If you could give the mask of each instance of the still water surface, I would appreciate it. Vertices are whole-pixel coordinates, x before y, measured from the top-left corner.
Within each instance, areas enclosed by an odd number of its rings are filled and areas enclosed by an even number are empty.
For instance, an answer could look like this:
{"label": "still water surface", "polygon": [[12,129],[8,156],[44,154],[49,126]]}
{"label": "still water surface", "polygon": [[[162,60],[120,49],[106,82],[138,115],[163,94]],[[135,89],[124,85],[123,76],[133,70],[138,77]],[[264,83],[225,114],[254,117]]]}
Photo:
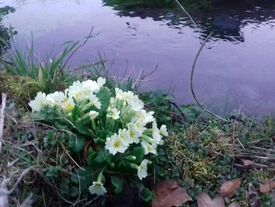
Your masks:
{"label": "still water surface", "polygon": [[215,32],[200,57],[196,69],[194,81],[195,90],[200,101],[208,107],[221,113],[239,109],[253,115],[262,115],[275,114],[275,5],[273,1],[246,1],[241,3],[228,1],[232,3],[218,2],[211,5],[212,9],[192,9],[191,13],[198,25],[196,29],[180,11],[172,7],[159,8],[141,5],[129,6],[118,5],[124,1],[100,0],[2,0],[1,6],[9,5],[15,8],[15,12],[8,14],[2,21],[3,26],[7,27],[12,26],[17,33],[15,39],[19,48],[24,48],[33,36],[35,48],[42,58],[66,41],[83,39],[94,27],[95,37],[86,44],[72,60],[71,64],[76,65],[93,62],[98,58],[98,51],[110,62],[114,60],[111,70],[113,74],[120,76],[124,74],[127,67],[127,73],[135,77],[143,71],[148,74],[158,65],[157,71],[142,84],[142,90],[155,90],[160,89],[166,91],[172,88],[178,102],[188,104],[193,102],[190,90],[190,74],[193,61],[200,46],[201,40],[211,31]]}

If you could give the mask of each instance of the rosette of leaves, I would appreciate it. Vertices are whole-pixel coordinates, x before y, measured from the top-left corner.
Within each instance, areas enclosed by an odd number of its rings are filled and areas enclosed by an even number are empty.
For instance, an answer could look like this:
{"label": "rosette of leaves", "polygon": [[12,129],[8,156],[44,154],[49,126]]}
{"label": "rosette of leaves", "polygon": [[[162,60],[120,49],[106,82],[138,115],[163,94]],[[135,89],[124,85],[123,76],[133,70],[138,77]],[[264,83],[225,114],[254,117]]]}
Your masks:
{"label": "rosette of leaves", "polygon": [[[77,81],[63,92],[57,92],[50,94],[46,94],[39,92],[34,100],[32,100],[29,104],[32,109],[34,120],[43,122],[51,126],[53,130],[61,131],[66,134],[64,144],[69,151],[74,160],[82,171],[77,173],[81,178],[73,180],[77,187],[81,181],[81,194],[84,195],[90,194],[100,196],[109,195],[113,196],[122,192],[124,186],[131,186],[137,188],[141,197],[146,201],[150,201],[152,197],[152,192],[142,184],[143,179],[150,176],[154,158],[157,154],[157,147],[163,144],[162,138],[168,135],[167,130],[165,125],[158,127],[152,111],[147,112],[144,108],[144,103],[131,91],[124,91],[118,88],[107,87],[105,83],[106,79],[99,77],[97,81],[89,80],[83,82]],[[73,184],[68,182],[63,187],[67,188]]]}

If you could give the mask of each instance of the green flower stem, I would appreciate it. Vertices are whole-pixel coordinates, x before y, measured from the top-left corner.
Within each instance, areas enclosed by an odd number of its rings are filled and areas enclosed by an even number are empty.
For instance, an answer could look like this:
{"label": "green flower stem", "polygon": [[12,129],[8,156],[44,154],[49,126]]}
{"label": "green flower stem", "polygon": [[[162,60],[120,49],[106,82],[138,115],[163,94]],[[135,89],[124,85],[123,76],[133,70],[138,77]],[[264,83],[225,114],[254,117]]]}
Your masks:
{"label": "green flower stem", "polygon": [[91,128],[94,130],[96,130],[96,124],[93,118],[91,121]]}
{"label": "green flower stem", "polygon": [[143,134],[141,138],[147,142],[149,143],[152,142],[152,138],[144,134]]}
{"label": "green flower stem", "polygon": [[103,172],[105,171],[106,167],[107,166],[104,166],[101,171],[98,175],[97,180],[97,182],[101,182],[102,184],[103,178]]}
{"label": "green flower stem", "polygon": [[130,110],[130,108],[128,105],[126,108],[122,108],[121,111],[121,115],[119,116],[123,119],[124,118],[128,118],[123,116]]}
{"label": "green flower stem", "polygon": [[89,103],[87,104],[82,107],[82,111],[87,112],[91,110],[93,106],[93,104],[91,103]]}
{"label": "green flower stem", "polygon": [[130,166],[134,169],[138,169],[139,167],[139,166],[133,163],[130,163]]}

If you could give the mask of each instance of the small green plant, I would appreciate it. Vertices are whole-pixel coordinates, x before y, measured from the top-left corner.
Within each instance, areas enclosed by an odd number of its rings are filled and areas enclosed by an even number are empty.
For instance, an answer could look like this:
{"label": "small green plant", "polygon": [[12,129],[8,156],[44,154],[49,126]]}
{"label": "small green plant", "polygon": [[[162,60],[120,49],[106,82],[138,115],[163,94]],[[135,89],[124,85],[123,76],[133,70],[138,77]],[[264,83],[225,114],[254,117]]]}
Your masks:
{"label": "small green plant", "polygon": [[[151,170],[158,146],[163,144],[162,136],[169,136],[165,124],[158,128],[157,123],[153,115],[154,111],[146,111],[143,103],[136,94],[131,91],[124,91],[119,88],[110,88],[103,77],[99,77],[96,81],[92,80],[80,81],[75,82],[63,92],[56,92],[46,95],[45,93],[39,92],[35,98],[29,104],[34,114],[34,119],[47,124],[58,130],[64,134],[62,138],[50,133],[44,140],[45,144],[53,143],[55,139],[67,148],[72,156],[77,158],[75,161],[80,168],[90,172],[88,184],[88,188],[82,188],[82,194],[88,191],[93,195],[101,196],[106,194],[111,195],[121,193],[124,185],[131,185],[138,188],[141,196],[146,202],[152,199],[152,192],[146,188],[141,181],[151,174]],[[46,173],[52,177],[57,175],[58,169],[54,168]]]}
{"label": "small green plant", "polygon": [[26,52],[20,52],[15,46],[15,52],[6,58],[8,60],[2,60],[1,63],[6,73],[10,75],[21,77],[25,77],[31,79],[36,85],[38,90],[43,92],[48,93],[58,90],[62,90],[72,83],[74,79],[67,71],[63,71],[66,65],[72,54],[76,51],[78,47],[78,43],[72,43],[66,45],[60,55],[44,61],[39,60],[35,54],[32,47]]}
{"label": "small green plant", "polygon": [[0,73],[0,94],[3,93],[8,93],[9,98],[12,98],[19,104],[27,107],[26,103],[33,97],[36,95],[39,90],[39,89],[35,81],[34,81],[30,78],[26,77],[9,75],[5,73]]}

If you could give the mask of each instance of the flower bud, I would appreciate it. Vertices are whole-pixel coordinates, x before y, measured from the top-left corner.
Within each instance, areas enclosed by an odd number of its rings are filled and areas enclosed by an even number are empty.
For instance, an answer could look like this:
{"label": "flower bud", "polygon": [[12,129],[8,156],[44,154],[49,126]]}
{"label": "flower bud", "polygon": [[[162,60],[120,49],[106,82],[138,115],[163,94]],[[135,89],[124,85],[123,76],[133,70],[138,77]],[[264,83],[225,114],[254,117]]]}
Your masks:
{"label": "flower bud", "polygon": [[132,161],[136,160],[136,156],[134,156],[130,155],[130,156],[125,157],[125,159],[130,160],[128,161]]}

